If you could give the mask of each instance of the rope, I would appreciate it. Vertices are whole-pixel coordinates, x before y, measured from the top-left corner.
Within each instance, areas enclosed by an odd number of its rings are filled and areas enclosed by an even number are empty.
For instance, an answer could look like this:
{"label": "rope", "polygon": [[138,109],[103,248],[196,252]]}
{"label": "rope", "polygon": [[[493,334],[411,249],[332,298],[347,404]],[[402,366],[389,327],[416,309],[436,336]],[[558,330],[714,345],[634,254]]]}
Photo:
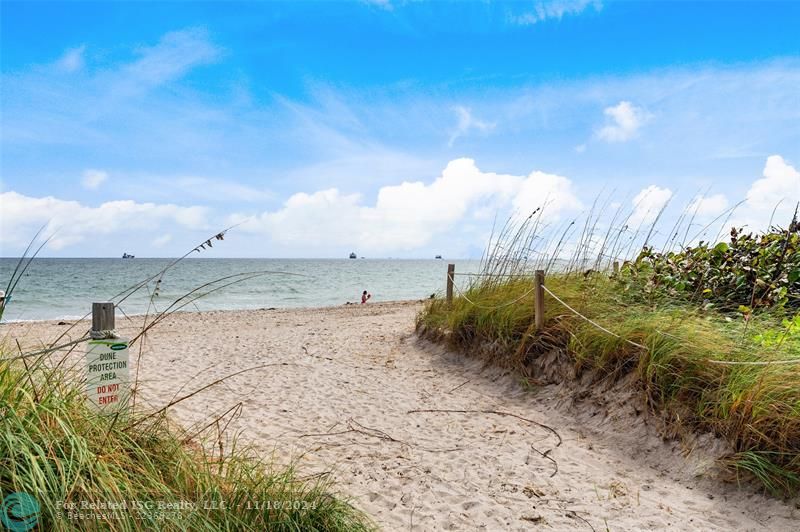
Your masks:
{"label": "rope", "polygon": [[[561,299],[544,285],[542,285],[543,290],[551,296],[558,302],[577,316],[604,332],[638,348],[649,350],[646,346],[623,337],[613,332],[591,319],[582,314]],[[709,359],[705,359],[706,362],[719,365],[756,366],[768,366],[774,364],[795,364],[800,363],[800,358],[796,359],[763,361],[730,361]],[[477,304],[468,298],[463,291],[459,289],[457,285],[453,283],[454,287],[461,297],[469,303],[477,308],[488,310],[494,310],[514,304],[526,297],[535,290],[536,286],[531,289],[512,301],[493,307],[488,307]],[[667,336],[671,336],[682,341],[683,340],[667,333],[656,330],[657,333]]]}
{"label": "rope", "polygon": [[[529,290],[517,298],[511,301],[492,307],[483,306],[476,303],[469,299],[463,291],[453,281],[453,286],[460,296],[473,306],[480,309],[487,310],[495,310],[509,306],[514,304],[525,298],[535,290],[535,285]],[[452,282],[452,276],[451,279]]]}
{"label": "rope", "polygon": [[526,272],[513,274],[489,273],[470,273],[454,272],[453,275],[461,276],[484,277],[529,277],[533,272]]}
{"label": "rope", "polygon": [[[622,337],[605,328],[577,311],[562,300],[551,291],[547,287],[543,285],[543,289],[564,306],[570,310],[575,314],[601,330],[630,344],[643,349],[649,349],[643,345],[632,341]],[[705,359],[706,362],[714,364],[723,365],[756,366],[768,366],[774,364],[791,364],[800,363],[800,358],[796,359],[772,361],[730,361],[710,359]],[[682,341],[682,339],[678,338],[673,335],[656,330],[657,333],[675,338]]]}
{"label": "rope", "polygon": [[542,284],[542,288],[556,300],[576,315],[603,331],[634,346],[647,350],[648,348],[645,346],[627,339],[611,331],[585,316],[573,308],[562,300],[546,287]]}
{"label": "rope", "polygon": [[95,340],[110,339],[114,339],[119,337],[115,330],[103,330],[99,331],[91,330],[90,335],[91,339]]}
{"label": "rope", "polygon": [[[764,366],[772,364],[785,364],[800,363],[800,359],[781,360],[773,361],[729,361],[709,359],[705,359],[707,362],[722,365],[753,365]],[[698,347],[697,346],[675,335],[656,329],[656,332],[662,335],[670,337],[682,342],[685,342],[694,347]]]}
{"label": "rope", "polygon": [[707,362],[722,365],[743,365],[762,366],[766,366],[774,364],[789,364],[800,363],[800,358],[796,359],[771,361],[726,361],[720,360],[706,359]]}
{"label": "rope", "polygon": [[[634,346],[647,350],[648,348],[643,345],[624,338],[600,325],[594,321],[580,313],[563,301],[545,286],[543,284],[543,289],[555,299],[564,306],[581,318],[585,320],[601,330]],[[706,362],[714,364],[723,365],[756,366],[768,366],[774,364],[791,364],[800,363],[800,358],[795,359],[772,361],[730,361],[710,359],[705,359]],[[678,338],[673,335],[669,335],[660,331],[655,331],[661,334]]]}

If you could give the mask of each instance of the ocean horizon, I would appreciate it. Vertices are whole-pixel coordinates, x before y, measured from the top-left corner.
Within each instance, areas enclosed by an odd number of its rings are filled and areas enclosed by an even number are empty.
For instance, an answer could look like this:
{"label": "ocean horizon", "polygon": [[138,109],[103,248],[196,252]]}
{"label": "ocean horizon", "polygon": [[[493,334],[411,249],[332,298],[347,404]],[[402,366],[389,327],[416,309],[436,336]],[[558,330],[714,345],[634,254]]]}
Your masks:
{"label": "ocean horizon", "polygon": [[[161,311],[186,294],[200,288],[196,294],[202,296],[180,309],[186,311],[237,310],[268,308],[294,308],[334,306],[360,302],[361,293],[366,289],[371,295],[370,302],[423,299],[444,291],[448,263],[455,263],[457,273],[473,273],[479,270],[479,260],[399,259],[203,258],[186,258],[165,273],[155,297],[156,279],[150,282],[119,305],[120,314],[132,315]],[[17,286],[6,306],[2,322],[79,319],[90,312],[92,302],[111,300],[118,294],[156,274],[169,264],[174,258],[35,258]],[[5,289],[19,258],[0,257],[0,288]],[[203,286],[221,278],[249,273],[254,276],[213,291],[219,285]],[[464,285],[467,278],[458,276],[457,283]],[[221,284],[237,280],[233,278]]]}

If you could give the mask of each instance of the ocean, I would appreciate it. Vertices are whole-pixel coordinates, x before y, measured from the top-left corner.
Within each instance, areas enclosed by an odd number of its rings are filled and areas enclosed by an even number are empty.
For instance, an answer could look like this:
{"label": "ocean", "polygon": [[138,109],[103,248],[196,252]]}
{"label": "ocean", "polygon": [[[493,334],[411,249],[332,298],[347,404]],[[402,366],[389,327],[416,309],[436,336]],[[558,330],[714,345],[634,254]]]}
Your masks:
{"label": "ocean", "polygon": [[[237,283],[207,294],[181,309],[190,311],[333,306],[360,301],[362,290],[372,293],[371,302],[428,298],[432,293],[442,293],[445,287],[447,262],[455,263],[457,273],[478,272],[479,261],[375,259],[227,259],[187,258],[168,271],[161,282],[158,296],[153,299],[156,311],[164,309],[177,299],[209,282],[228,276],[249,272],[273,272]],[[53,319],[76,319],[90,312],[92,302],[107,301],[117,294],[157,273],[169,263],[172,259],[62,258],[36,258],[19,283],[6,307],[2,321],[19,321]],[[147,312],[154,281],[120,304],[120,311],[129,315]],[[0,288],[5,289],[18,259],[0,257]],[[462,286],[467,283],[467,277],[458,276],[456,280]],[[211,287],[206,287],[197,293],[207,293]]]}

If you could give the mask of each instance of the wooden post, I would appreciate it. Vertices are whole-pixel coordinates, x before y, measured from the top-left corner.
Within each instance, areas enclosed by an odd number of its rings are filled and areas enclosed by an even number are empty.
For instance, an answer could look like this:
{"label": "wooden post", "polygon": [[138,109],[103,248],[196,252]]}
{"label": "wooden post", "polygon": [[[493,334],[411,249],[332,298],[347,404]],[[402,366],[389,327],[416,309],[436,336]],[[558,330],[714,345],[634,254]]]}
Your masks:
{"label": "wooden post", "polygon": [[617,276],[619,274],[620,264],[619,266],[619,261],[614,261],[613,266],[613,270],[614,276]]}
{"label": "wooden post", "polygon": [[446,295],[446,301],[448,305],[451,305],[453,300],[453,289],[455,268],[455,264],[448,264],[447,274]]}
{"label": "wooden post", "polygon": [[90,332],[91,340],[87,343],[86,362],[86,383],[85,393],[90,402],[99,413],[118,415],[128,409],[130,396],[129,341],[118,336],[115,331],[115,305],[111,302],[93,302],[92,307],[92,327]]}
{"label": "wooden post", "polygon": [[91,334],[92,338],[103,338],[108,334],[107,331],[114,331],[115,327],[115,305],[111,302],[94,302],[92,305],[92,327]]}
{"label": "wooden post", "polygon": [[535,327],[537,331],[543,330],[544,326],[544,284],[545,274],[544,270],[536,270],[534,278],[535,287],[534,285],[535,321]]}

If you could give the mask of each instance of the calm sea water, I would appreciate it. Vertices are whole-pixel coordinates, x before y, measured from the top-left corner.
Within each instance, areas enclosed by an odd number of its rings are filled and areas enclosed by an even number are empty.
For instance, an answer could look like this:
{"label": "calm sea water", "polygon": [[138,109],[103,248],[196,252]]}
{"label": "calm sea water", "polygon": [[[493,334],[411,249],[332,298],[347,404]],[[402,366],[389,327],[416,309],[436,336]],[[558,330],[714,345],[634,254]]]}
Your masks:
{"label": "calm sea water", "polygon": [[[361,291],[369,290],[373,302],[425,298],[444,289],[448,261],[438,260],[317,259],[192,259],[184,260],[165,274],[155,304],[157,309],[163,309],[176,299],[205,283],[237,273],[268,271],[291,273],[298,276],[271,274],[241,282],[205,296],[183,309],[188,311],[328,306],[360,301]],[[55,319],[73,319],[89,312],[93,301],[105,301],[161,270],[169,263],[169,259],[44,259],[35,259],[15,290],[3,316],[3,321]],[[146,312],[150,297],[148,290],[142,290],[120,305],[126,314],[138,314]],[[5,289],[18,259],[0,258],[0,288]],[[478,261],[455,261],[457,272],[474,272],[478,270]],[[466,277],[458,277],[459,285],[466,282]]]}

